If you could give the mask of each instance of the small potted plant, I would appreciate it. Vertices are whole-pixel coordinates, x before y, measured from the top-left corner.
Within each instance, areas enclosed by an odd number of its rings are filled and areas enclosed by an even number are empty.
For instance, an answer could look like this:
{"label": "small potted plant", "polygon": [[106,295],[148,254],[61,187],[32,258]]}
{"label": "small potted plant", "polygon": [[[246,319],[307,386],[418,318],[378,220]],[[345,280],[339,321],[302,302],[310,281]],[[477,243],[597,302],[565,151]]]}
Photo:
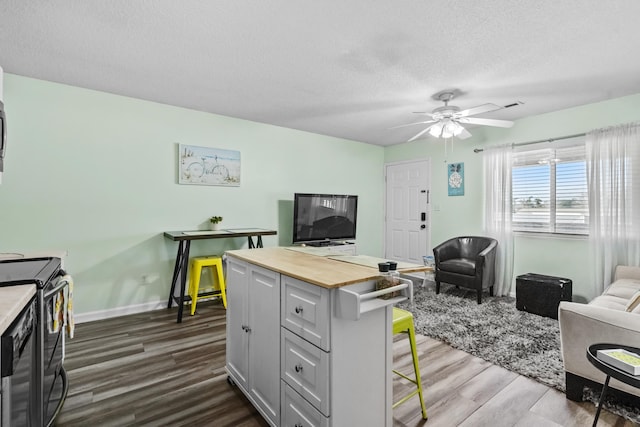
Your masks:
{"label": "small potted plant", "polygon": [[214,231],[219,229],[219,223],[224,219],[220,216],[213,216],[209,218],[210,224],[210,229]]}

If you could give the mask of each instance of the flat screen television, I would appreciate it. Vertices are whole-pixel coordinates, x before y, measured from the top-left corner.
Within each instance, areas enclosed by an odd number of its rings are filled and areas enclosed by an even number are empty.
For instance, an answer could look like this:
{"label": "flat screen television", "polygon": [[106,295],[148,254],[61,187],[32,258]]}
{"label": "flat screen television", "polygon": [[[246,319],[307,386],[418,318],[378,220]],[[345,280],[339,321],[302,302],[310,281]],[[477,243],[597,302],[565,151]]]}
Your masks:
{"label": "flat screen television", "polygon": [[356,228],[358,196],[352,195],[318,194],[294,193],[293,243],[328,242],[332,240],[347,240],[356,238]]}

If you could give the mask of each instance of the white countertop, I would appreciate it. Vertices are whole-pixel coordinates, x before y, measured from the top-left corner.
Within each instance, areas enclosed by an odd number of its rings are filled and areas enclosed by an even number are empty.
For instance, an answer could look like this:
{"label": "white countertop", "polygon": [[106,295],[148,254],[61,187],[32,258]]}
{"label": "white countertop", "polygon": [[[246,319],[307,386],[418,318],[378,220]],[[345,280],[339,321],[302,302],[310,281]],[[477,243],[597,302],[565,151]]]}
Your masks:
{"label": "white countertop", "polygon": [[0,334],[4,332],[11,324],[16,317],[36,293],[36,284],[26,284],[28,285],[23,285],[0,287]]}

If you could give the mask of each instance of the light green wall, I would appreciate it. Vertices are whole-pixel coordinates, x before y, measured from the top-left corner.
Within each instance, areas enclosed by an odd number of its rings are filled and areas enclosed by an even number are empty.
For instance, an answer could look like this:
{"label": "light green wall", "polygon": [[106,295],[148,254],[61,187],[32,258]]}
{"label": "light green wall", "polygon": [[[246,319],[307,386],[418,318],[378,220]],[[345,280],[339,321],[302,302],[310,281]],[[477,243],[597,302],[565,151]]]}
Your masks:
{"label": "light green wall", "polygon": [[[164,230],[205,228],[207,216],[224,215],[226,227],[257,227],[278,229],[279,236],[264,238],[265,246],[287,245],[290,241],[293,192],[332,192],[359,194],[358,245],[360,253],[381,257],[383,244],[384,163],[430,157],[432,168],[432,208],[432,245],[454,235],[482,233],[482,157],[472,149],[504,142],[520,142],[584,132],[594,128],[640,120],[640,94],[519,120],[512,129],[475,128],[471,139],[456,142],[446,152],[442,141],[424,140],[386,148],[210,114],[7,74],[4,75],[5,104],[9,121],[9,141],[3,182],[0,186],[0,252],[68,251],[66,266],[76,281],[75,304],[77,314],[166,300],[177,245],[161,237]],[[573,278],[575,300],[593,298],[588,244],[585,239],[518,235],[515,244],[515,275],[533,271]],[[176,162],[178,143],[239,150],[242,154],[242,182],[240,187],[178,186]],[[446,163],[465,162],[465,196],[448,197],[446,191]],[[209,254],[246,246],[246,239],[194,242],[192,254]]]}
{"label": "light green wall", "polygon": [[[0,186],[0,252],[68,251],[66,266],[75,279],[75,311],[83,313],[167,300],[177,244],[163,239],[162,231],[204,228],[210,215],[223,215],[225,227],[257,227],[278,229],[279,236],[264,238],[265,247],[290,244],[293,192],[333,192],[359,195],[358,246],[360,253],[378,256],[382,255],[384,148],[376,146],[241,120],[12,75],[4,74],[4,91],[9,137],[3,182]],[[177,143],[237,150],[241,152],[241,187],[177,185]],[[193,242],[192,254],[212,254],[247,246],[246,239]]]}
{"label": "light green wall", "polygon": [[[430,157],[432,161],[432,245],[436,245],[452,236],[482,233],[483,216],[482,155],[474,153],[472,149],[494,144],[524,142],[586,132],[593,129],[640,120],[640,94],[521,119],[510,129],[490,128],[476,128],[472,130],[473,137],[463,141],[456,140],[446,154],[443,140],[427,139],[389,147],[385,151],[385,163],[416,158]],[[514,276],[529,272],[562,276],[573,279],[574,300],[585,301],[595,297],[594,284],[592,278],[589,246],[587,238],[573,237],[534,236],[519,233],[515,240],[515,255]],[[446,163],[465,162],[465,196],[447,197],[447,181]]]}

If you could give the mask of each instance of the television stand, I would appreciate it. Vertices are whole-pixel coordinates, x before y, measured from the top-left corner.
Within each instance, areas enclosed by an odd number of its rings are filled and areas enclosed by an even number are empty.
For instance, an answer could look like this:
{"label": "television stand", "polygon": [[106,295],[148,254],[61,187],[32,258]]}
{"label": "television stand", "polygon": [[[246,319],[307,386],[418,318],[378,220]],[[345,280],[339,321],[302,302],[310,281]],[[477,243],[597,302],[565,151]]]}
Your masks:
{"label": "television stand", "polygon": [[304,245],[308,246],[317,247],[325,247],[350,245],[354,245],[354,243],[353,242],[341,241],[323,240],[325,241],[313,241],[304,243]]}
{"label": "television stand", "polygon": [[332,252],[336,252],[336,255],[340,254],[345,255],[357,255],[357,248],[355,243],[346,241],[338,240],[334,241],[328,240],[323,241],[319,241],[305,242],[299,246],[315,247],[322,248],[328,251]]}

